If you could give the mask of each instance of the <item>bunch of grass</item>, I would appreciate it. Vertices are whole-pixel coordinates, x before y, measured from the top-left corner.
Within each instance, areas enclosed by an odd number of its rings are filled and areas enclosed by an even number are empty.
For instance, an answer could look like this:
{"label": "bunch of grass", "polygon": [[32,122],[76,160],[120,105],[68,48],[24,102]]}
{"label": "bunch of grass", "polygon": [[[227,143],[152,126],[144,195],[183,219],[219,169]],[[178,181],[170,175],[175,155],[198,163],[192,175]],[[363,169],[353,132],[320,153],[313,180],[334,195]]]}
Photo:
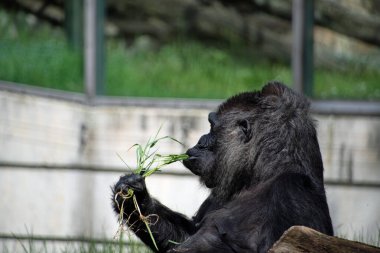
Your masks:
{"label": "bunch of grass", "polygon": [[[134,144],[130,149],[136,148],[137,169],[132,170],[124,160],[119,156],[124,163],[134,174],[138,174],[145,178],[160,170],[163,167],[178,161],[181,161],[189,157],[185,154],[174,154],[162,155],[158,153],[158,148],[156,148],[157,143],[163,140],[170,140],[181,144],[179,141],[169,136],[166,136],[158,138],[159,130],[154,138],[150,138],[144,146],[139,144]],[[119,205],[120,214],[119,215],[119,227],[115,237],[119,237],[124,230],[125,232],[123,219],[124,209],[124,202],[132,198],[134,204],[135,210],[139,215],[139,219],[144,223],[154,245],[158,251],[158,248],[155,240],[150,228],[150,224],[151,225],[156,223],[149,220],[152,217],[159,217],[154,214],[149,214],[148,216],[144,216],[141,212],[140,208],[133,189],[129,188],[126,194],[123,190],[116,193],[114,197],[115,202]],[[118,196],[123,199],[121,206],[117,201]]]}

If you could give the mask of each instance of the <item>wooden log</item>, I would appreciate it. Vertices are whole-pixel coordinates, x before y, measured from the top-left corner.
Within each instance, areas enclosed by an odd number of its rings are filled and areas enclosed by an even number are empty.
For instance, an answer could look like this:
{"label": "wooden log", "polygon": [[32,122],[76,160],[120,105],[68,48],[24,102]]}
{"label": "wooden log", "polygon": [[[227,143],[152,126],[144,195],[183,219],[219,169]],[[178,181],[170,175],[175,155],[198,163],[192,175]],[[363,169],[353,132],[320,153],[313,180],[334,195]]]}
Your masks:
{"label": "wooden log", "polygon": [[348,240],[332,236],[325,235],[310,228],[302,226],[293,226],[285,232],[282,236],[273,246],[267,253],[290,253],[288,252],[297,253],[335,253],[339,252],[350,253],[355,253],[359,252],[366,253],[380,253],[380,248],[362,243]]}

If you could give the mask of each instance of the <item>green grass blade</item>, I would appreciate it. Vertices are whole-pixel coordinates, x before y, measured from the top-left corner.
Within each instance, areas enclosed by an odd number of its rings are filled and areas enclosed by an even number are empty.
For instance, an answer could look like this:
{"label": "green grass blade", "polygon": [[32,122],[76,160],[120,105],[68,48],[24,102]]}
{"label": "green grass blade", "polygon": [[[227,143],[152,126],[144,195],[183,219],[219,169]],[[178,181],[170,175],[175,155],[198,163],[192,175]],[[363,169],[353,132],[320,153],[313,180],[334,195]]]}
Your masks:
{"label": "green grass blade", "polygon": [[[161,125],[160,128],[153,139],[150,138],[147,143],[143,146],[139,144],[134,144],[129,150],[132,148],[135,148],[137,167],[132,173],[143,175],[141,176],[145,177],[149,176],[158,171],[163,167],[169,164],[189,158],[186,154],[182,154],[176,155],[177,154],[162,155],[157,153],[159,148],[153,149],[157,144],[159,142],[165,139],[171,140],[183,145],[182,143],[175,139],[169,136],[165,136],[159,138],[158,135],[162,127]],[[158,247],[155,240],[148,221],[147,217],[142,215],[137,201],[135,196],[132,190],[123,195],[124,200],[119,208],[121,210],[119,218],[120,220],[120,225],[119,229],[121,230],[123,219],[124,210],[123,208],[124,202],[132,196],[136,210],[140,215],[140,219],[145,225],[154,246],[158,251]],[[128,164],[119,156],[124,163],[129,168]],[[117,196],[115,194],[115,202]]]}
{"label": "green grass blade", "polygon": [[144,221],[145,224],[149,234],[152,241],[152,242],[157,250],[159,250],[155,240],[153,236],[153,233],[152,233],[149,225],[147,221]]}
{"label": "green grass blade", "polygon": [[[147,228],[149,234],[151,238],[152,242],[157,250],[157,251],[159,250],[155,240],[153,236],[153,234],[147,221],[144,217],[143,219],[142,217],[141,222],[142,220]],[[135,195],[133,195],[133,201],[136,209],[140,215],[140,217],[143,216],[141,212]]]}
{"label": "green grass blade", "polygon": [[128,169],[132,171],[132,170],[128,164],[126,162],[121,156],[119,153],[116,153],[120,160],[125,164]]}
{"label": "green grass blade", "polygon": [[172,240],[168,240],[168,242],[176,245],[179,245],[180,243]]}

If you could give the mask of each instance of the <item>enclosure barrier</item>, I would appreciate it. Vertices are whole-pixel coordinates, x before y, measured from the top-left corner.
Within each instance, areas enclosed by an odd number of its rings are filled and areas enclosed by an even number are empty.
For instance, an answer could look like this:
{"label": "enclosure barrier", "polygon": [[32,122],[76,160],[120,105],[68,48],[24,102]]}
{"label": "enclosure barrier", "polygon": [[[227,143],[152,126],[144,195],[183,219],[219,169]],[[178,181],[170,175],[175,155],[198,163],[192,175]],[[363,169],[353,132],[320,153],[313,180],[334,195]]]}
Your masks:
{"label": "enclosure barrier", "polygon": [[[110,206],[109,186],[126,170],[116,155],[117,150],[129,148],[127,140],[135,143],[148,137],[158,129],[158,120],[169,120],[170,126],[165,127],[163,134],[179,133],[179,140],[185,140],[188,146],[196,142],[201,133],[208,130],[207,113],[217,107],[221,100],[159,99],[97,97],[90,101],[82,94],[45,89],[19,84],[0,82],[0,99],[2,112],[0,116],[0,187],[4,203],[13,203],[0,206],[0,211],[7,219],[0,219],[0,240],[30,240],[54,242],[91,242],[96,238],[103,238],[98,229],[104,224],[117,224]],[[325,180],[329,203],[335,227],[345,222],[356,220],[366,228],[380,219],[378,211],[380,187],[379,159],[380,129],[380,102],[312,101],[312,112],[320,122],[318,129],[321,147],[325,162]],[[157,191],[170,196],[162,202],[176,209],[183,206],[196,208],[199,204],[195,198],[201,190],[196,184],[198,179],[183,169],[173,168],[149,178],[153,193]],[[14,205],[19,197],[30,202],[36,215],[22,213],[22,208]],[[35,180],[42,193],[44,188],[53,185],[59,185],[60,189],[52,189],[47,196],[42,195],[29,184],[31,179]],[[35,221],[43,214],[35,234],[29,235],[25,233],[25,225]],[[46,203],[36,203],[39,198],[61,195],[60,201],[51,200]],[[81,203],[93,206],[94,213],[81,214]],[[54,210],[62,212],[62,220],[55,218],[58,214],[46,212],[46,204]],[[182,188],[177,194],[185,194],[185,197],[173,196],[173,189]],[[116,231],[110,227],[106,233],[108,239]],[[24,182],[15,188],[13,184],[21,182],[18,177],[23,177]],[[107,240],[95,239],[97,243],[108,243]],[[168,147],[170,151],[179,152],[179,150]],[[49,226],[53,221],[60,223]]]}

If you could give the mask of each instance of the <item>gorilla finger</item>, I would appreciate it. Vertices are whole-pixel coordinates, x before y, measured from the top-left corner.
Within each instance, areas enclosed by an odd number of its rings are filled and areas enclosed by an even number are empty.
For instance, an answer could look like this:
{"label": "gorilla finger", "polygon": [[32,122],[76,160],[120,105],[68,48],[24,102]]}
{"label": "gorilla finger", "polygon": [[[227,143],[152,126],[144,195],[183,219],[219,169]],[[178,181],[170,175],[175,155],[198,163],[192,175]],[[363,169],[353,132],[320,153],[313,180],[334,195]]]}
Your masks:
{"label": "gorilla finger", "polygon": [[138,192],[141,192],[146,190],[145,179],[141,176],[137,174],[134,174],[127,178],[127,179],[125,182],[129,187]]}
{"label": "gorilla finger", "polygon": [[144,191],[146,187],[145,185],[145,181],[143,177],[137,174],[126,174],[128,175],[121,176],[119,180],[116,184],[114,188],[116,192],[123,191],[127,191],[129,187],[130,188],[138,192]]}
{"label": "gorilla finger", "polygon": [[128,185],[121,181],[120,181],[116,183],[114,187],[114,191],[115,193],[118,192],[122,192],[120,191],[127,192],[128,190]]}

